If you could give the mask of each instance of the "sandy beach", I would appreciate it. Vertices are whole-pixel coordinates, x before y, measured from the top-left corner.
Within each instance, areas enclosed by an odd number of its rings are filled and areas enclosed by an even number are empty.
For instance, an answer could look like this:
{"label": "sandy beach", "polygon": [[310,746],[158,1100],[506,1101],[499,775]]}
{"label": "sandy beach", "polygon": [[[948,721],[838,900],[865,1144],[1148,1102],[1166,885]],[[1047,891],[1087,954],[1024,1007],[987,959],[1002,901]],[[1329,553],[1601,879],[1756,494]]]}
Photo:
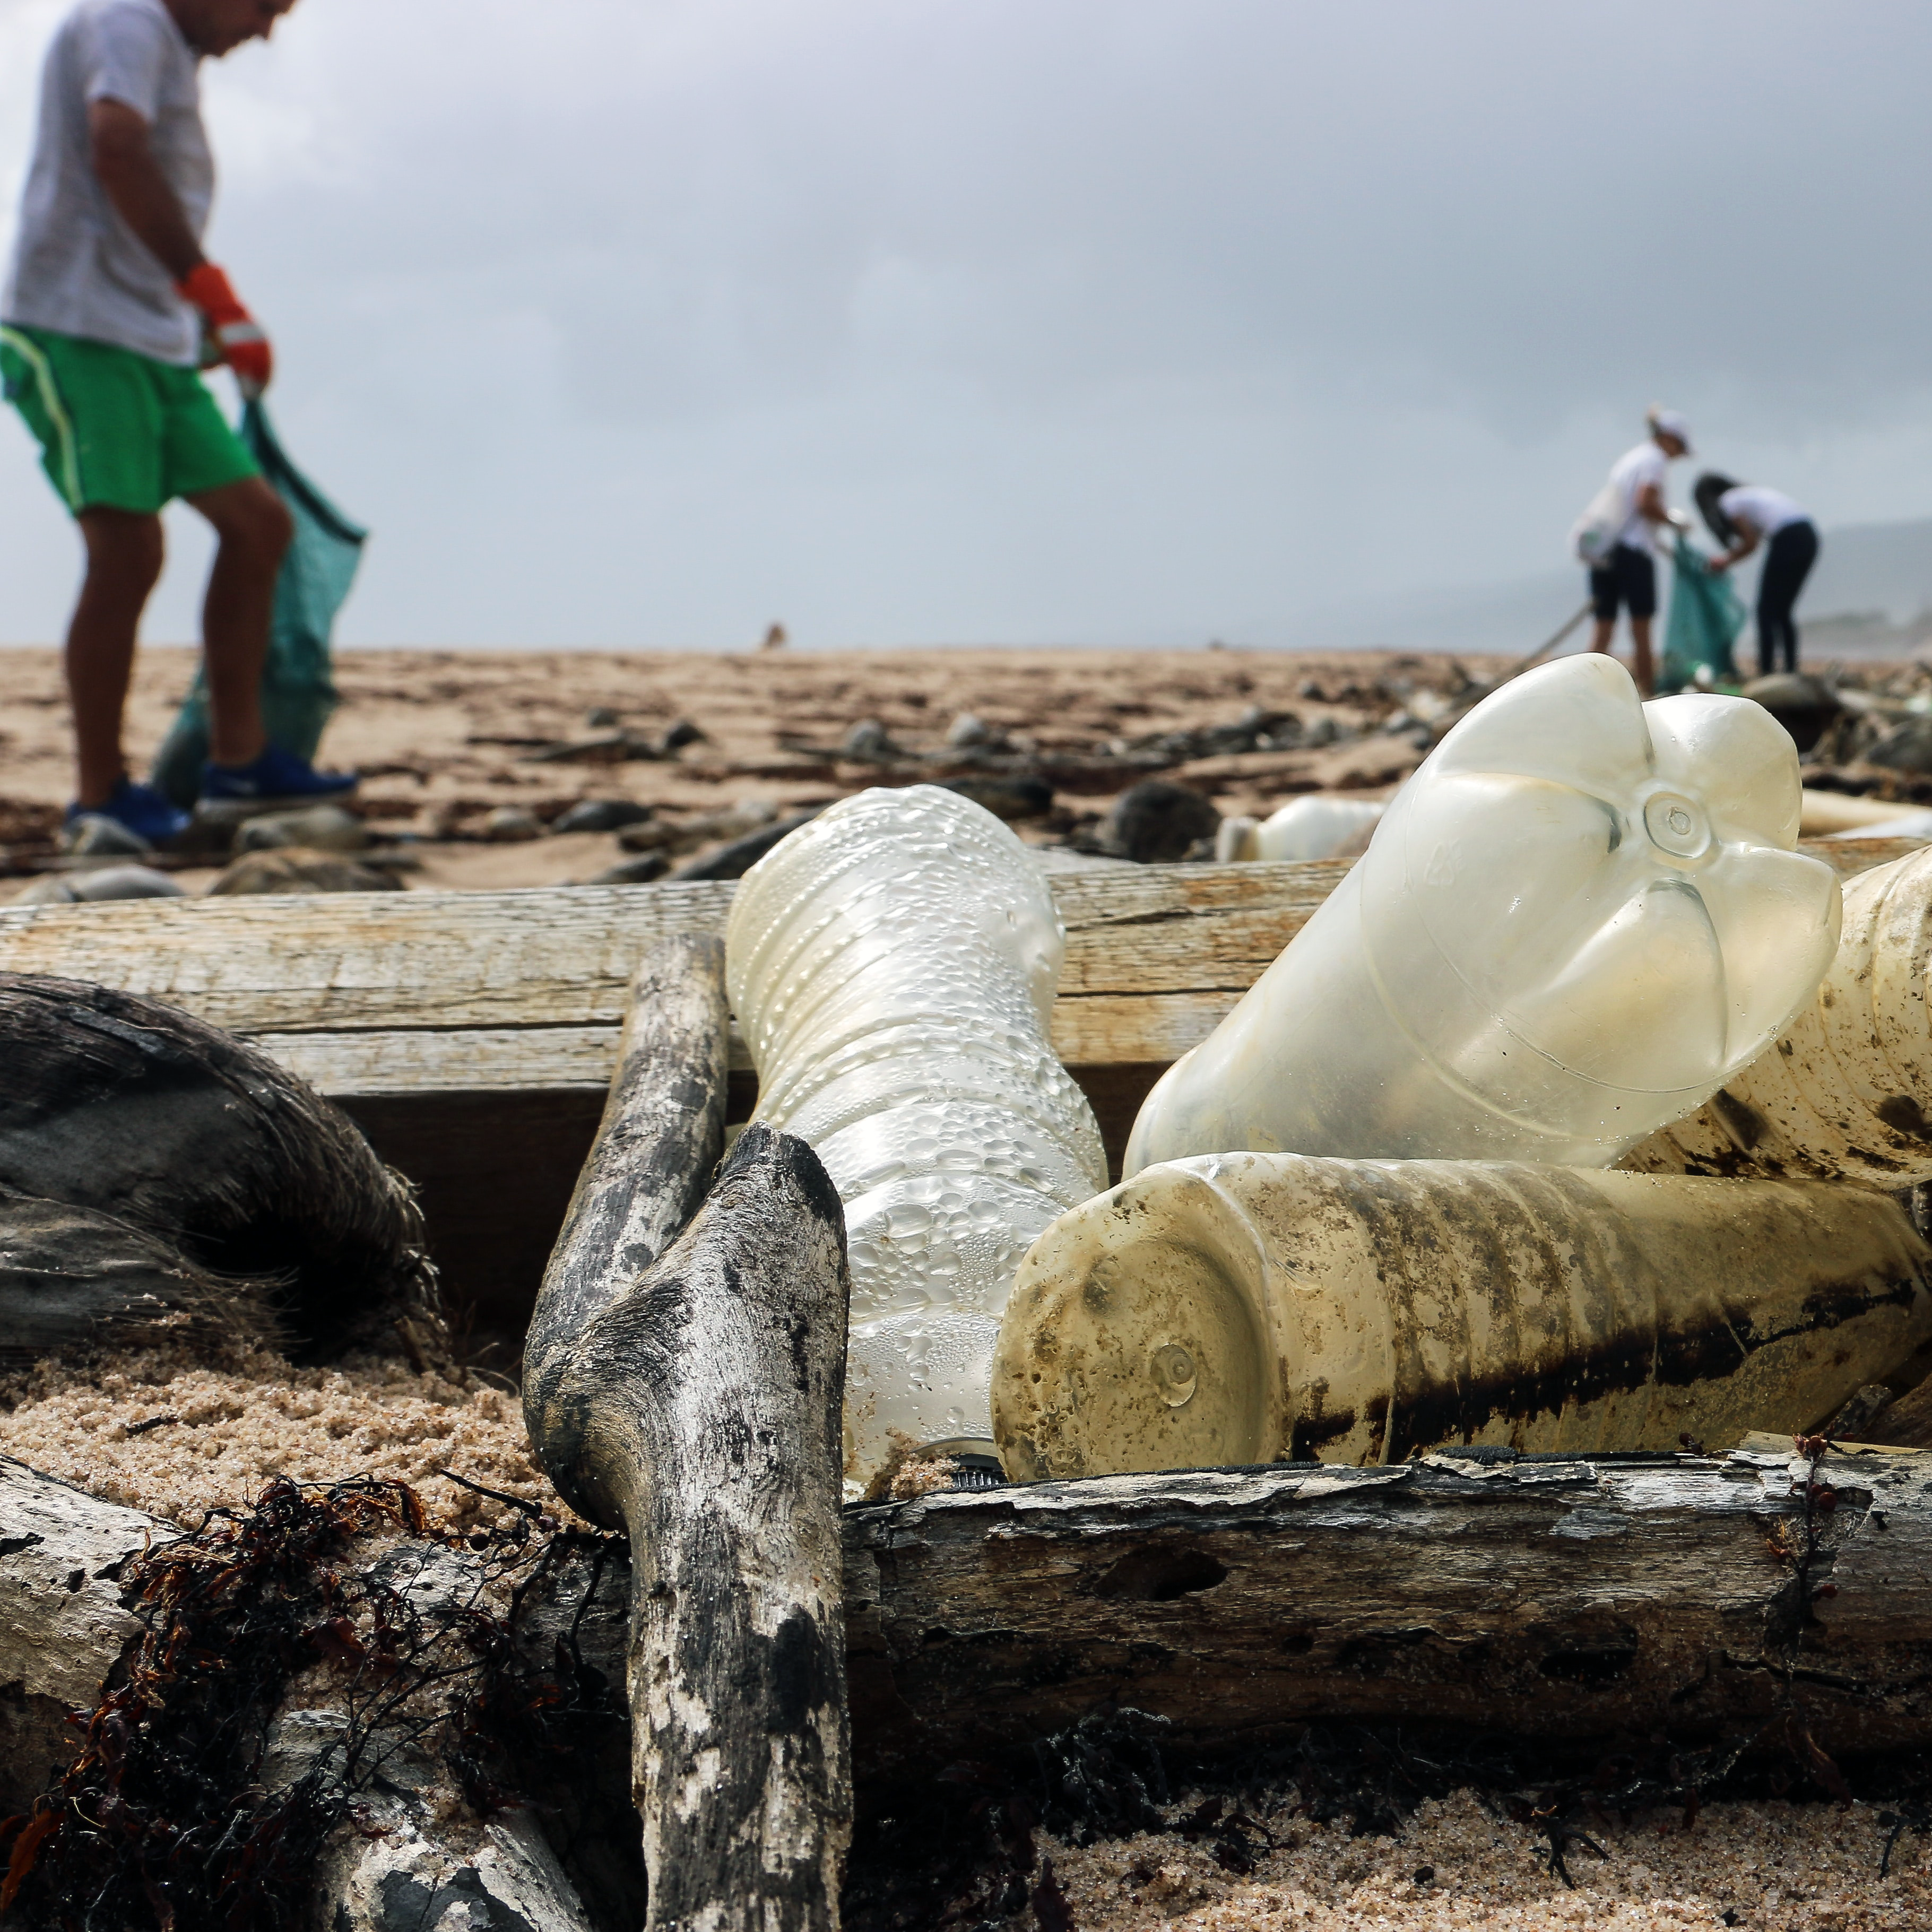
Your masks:
{"label": "sandy beach", "polygon": [[[1232,724],[1249,711],[1293,716],[1302,747],[1184,759],[1160,775],[1208,794],[1224,813],[1262,810],[1294,793],[1331,788],[1378,796],[1408,775],[1420,754],[1400,724],[1435,715],[1448,693],[1490,671],[1490,661],[1386,653],[1326,656],[1234,650],[1163,652],[961,650],[764,654],[354,651],[338,660],[342,703],[321,754],[364,775],[358,806],[378,834],[400,834],[421,842],[417,884],[455,889],[545,885],[586,878],[622,855],[608,833],[500,844],[484,836],[491,812],[521,806],[547,824],[581,799],[626,799],[691,818],[748,803],[786,813],[821,803],[887,776],[879,764],[837,755],[853,726],[874,720],[892,744],[916,754],[942,748],[957,719],[970,714],[1015,748],[1073,759],[1161,734]],[[71,789],[64,698],[56,652],[23,649],[4,653],[9,694],[0,724],[0,844],[49,835]],[[141,654],[130,709],[129,744],[138,770],[161,740],[193,673],[190,652],[159,648]],[[1056,815],[1030,836],[1054,836],[1102,816],[1123,779],[1105,772],[1056,784]],[[594,742],[622,734],[648,741],[685,722],[701,734],[668,758],[621,757]],[[566,760],[534,759],[576,742],[590,748]],[[182,881],[192,890],[214,874],[189,871]]]}

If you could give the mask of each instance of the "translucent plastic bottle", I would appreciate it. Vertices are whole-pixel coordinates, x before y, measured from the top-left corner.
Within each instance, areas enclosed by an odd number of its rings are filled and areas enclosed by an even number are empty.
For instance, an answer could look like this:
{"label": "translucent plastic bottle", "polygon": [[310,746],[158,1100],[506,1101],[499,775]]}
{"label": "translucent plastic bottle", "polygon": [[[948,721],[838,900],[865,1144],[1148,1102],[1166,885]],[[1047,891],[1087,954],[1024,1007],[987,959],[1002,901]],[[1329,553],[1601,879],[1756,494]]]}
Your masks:
{"label": "translucent plastic bottle", "polygon": [[1676,1448],[1683,1432],[1719,1450],[1754,1429],[1793,1432],[1827,1420],[1856,1389],[1896,1373],[1932,1334],[1932,1253],[1894,1199],[1864,1190],[1810,1184],[1688,1179],[1505,1163],[1352,1162],[1240,1154],[1159,1166],[1066,1215],[1037,1240],[1022,1266],[1002,1330],[993,1383],[994,1427],[1007,1474],[1020,1481],[1294,1459],[1388,1464],[1450,1442],[1507,1444],[1522,1451]]}
{"label": "translucent plastic bottle", "polygon": [[1364,857],[1217,1030],[1166,1074],[1144,1103],[1128,1148],[1126,1172],[1157,1161],[1239,1149],[1356,1156],[1508,1159],[1606,1166],[1655,1128],[1690,1112],[1761,1052],[1812,994],[1834,954],[1841,908],[1832,868],[1796,851],[1800,782],[1792,740],[1762,708],[1742,700],[1684,694],[1642,705],[1628,674],[1610,656],[1590,654],[1548,664],[1504,686],[1458,724],[1391,802]]}
{"label": "translucent plastic bottle", "polygon": [[952,792],[921,786],[867,791],[844,800],[778,845],[740,884],[727,929],[728,976],[735,1010],[760,1077],[758,1118],[806,1139],[822,1159],[846,1208],[853,1288],[846,1409],[848,1487],[857,1491],[905,1454],[922,1448],[991,1454],[988,1394],[992,1352],[1015,1268],[1034,1238],[1061,1212],[1106,1186],[1106,1162],[1090,1108],[1048,1045],[1048,1022],[1065,938],[1042,870],[999,820]]}
{"label": "translucent plastic bottle", "polygon": [[1218,862],[1318,860],[1333,856],[1342,850],[1359,850],[1359,841],[1376,825],[1387,809],[1383,802],[1346,798],[1327,794],[1311,794],[1292,800],[1263,821],[1244,818],[1224,818],[1217,838],[1216,856]]}
{"label": "translucent plastic bottle", "polygon": [[1638,1171],[1839,1179],[1889,1190],[1932,1180],[1932,1019],[1925,992],[1932,965],[1932,848],[1861,874],[1844,886],[1844,929],[1834,958],[1817,992],[1777,1040],[1706,1105],[1639,1144],[1622,1164]]}

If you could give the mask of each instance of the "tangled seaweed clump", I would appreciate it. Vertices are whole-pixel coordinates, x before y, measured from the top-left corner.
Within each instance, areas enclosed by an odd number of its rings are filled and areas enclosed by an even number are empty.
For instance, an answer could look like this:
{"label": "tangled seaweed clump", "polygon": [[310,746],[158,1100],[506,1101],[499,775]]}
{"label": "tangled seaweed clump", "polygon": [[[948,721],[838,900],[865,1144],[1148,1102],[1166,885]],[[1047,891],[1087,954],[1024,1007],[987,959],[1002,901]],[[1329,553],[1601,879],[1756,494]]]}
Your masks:
{"label": "tangled seaweed clump", "polygon": [[[517,1498],[493,1524],[462,1535],[436,1532],[416,1491],[400,1483],[363,1478],[320,1486],[273,1482],[251,1510],[213,1511],[196,1532],[146,1551],[123,1581],[143,1631],[97,1708],[75,1716],[85,1746],[58,1786],[3,1828],[0,1912],[20,1907],[27,1923],[101,1932],[219,1928],[268,1932],[298,1922],[323,1846],[380,1780],[442,1780],[476,1820],[545,1795],[589,1755],[622,1746],[626,1720],[620,1690],[584,1662],[571,1624],[546,1664],[530,1655],[525,1612],[566,1558],[591,1556],[588,1604],[602,1572],[603,1540],[560,1529],[555,1520]],[[302,1719],[329,1718],[322,1738],[297,1747],[287,1720],[296,1704]]]}

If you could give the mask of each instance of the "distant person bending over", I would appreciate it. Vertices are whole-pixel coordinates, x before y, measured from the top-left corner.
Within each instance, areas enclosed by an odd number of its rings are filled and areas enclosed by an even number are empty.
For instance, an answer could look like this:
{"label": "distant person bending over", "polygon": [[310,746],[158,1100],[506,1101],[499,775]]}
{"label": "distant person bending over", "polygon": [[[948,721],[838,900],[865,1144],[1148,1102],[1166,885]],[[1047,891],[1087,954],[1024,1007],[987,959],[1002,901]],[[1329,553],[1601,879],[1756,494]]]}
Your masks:
{"label": "distant person bending over", "polygon": [[1589,584],[1595,624],[1591,649],[1598,653],[1611,652],[1619,607],[1628,611],[1633,645],[1633,673],[1640,691],[1646,698],[1654,691],[1652,623],[1658,605],[1655,531],[1678,522],[1665,500],[1669,464],[1690,453],[1690,431],[1684,418],[1675,411],[1656,410],[1648,416],[1650,437],[1619,458],[1610,472],[1610,484],[1626,509],[1625,521],[1607,556],[1590,572]]}
{"label": "distant person bending over", "polygon": [[198,374],[204,337],[250,395],[266,388],[273,370],[269,343],[200,246],[213,196],[214,166],[200,110],[199,62],[268,35],[295,0],[80,0],[56,32],[43,72],[38,126],[12,271],[0,304],[0,379],[42,448],[45,471],[80,525],[86,572],[66,643],[66,669],[77,743],[78,794],[68,814],[104,814],[154,844],[184,830],[187,817],[126,772],[122,724],[141,615],[164,565],[163,506],[182,497],[212,524],[220,541],[202,612],[212,736],[202,796],[215,800],[327,797],[353,789],[353,778],[321,772],[265,738],[259,694],[278,570],[293,529],[289,513],[221,415]]}
{"label": "distant person bending over", "polygon": [[1712,571],[1724,572],[1753,554],[1762,543],[1768,546],[1761,572],[1756,614],[1760,676],[1772,675],[1781,655],[1784,671],[1795,674],[1798,668],[1799,634],[1794,608],[1820,550],[1820,535],[1808,514],[1790,497],[1768,487],[1743,484],[1712,472],[1700,477],[1693,494],[1707,524],[1726,554],[1712,561]]}

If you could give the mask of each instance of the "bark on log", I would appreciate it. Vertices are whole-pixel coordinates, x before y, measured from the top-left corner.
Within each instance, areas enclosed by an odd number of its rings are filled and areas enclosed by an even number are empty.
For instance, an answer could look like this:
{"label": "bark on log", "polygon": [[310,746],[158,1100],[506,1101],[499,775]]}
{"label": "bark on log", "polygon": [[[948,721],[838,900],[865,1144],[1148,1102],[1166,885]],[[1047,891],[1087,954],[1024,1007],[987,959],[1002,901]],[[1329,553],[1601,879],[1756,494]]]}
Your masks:
{"label": "bark on log", "polygon": [[[424,1256],[422,1222],[406,1186],[386,1168],[350,1119],[257,1050],[177,1009],[96,986],[0,974],[0,1054],[7,1071],[0,1097],[0,1189],[118,1221],[176,1251],[190,1272],[240,1277],[229,1291],[250,1322],[281,1324],[296,1348],[324,1354],[385,1330],[400,1316],[428,1323],[436,1318],[434,1279]],[[98,1338],[78,1318],[64,1339],[77,1344]],[[46,1261],[47,1231],[41,1229],[37,1252]]]}
{"label": "bark on log", "polygon": [[742,1136],[687,1232],[640,1274],[700,1191],[722,1123],[726,1064],[722,947],[713,940],[682,939],[656,952],[637,976],[617,1082],[538,1301],[526,1349],[526,1412],[533,1442],[559,1485],[598,1520],[628,1529],[634,1561],[628,1669],[634,1792],[643,1822],[651,1925],[766,1931],[834,1928],[851,1808],[838,1502],[848,1292],[842,1210],[824,1170],[805,1143],[755,1125]]}
{"label": "bark on log", "polygon": [[[1831,1455],[1820,1473],[1837,1498],[1808,1551],[1790,1456],[1740,1450],[1719,1462],[1690,1456],[1479,1462],[1455,1454],[1383,1469],[1312,1466],[1100,1479],[934,1497],[847,1514],[848,1616],[855,1727],[866,1777],[1025,1743],[1112,1701],[1166,1717],[1178,1742],[1210,1748],[1304,1720],[1442,1720],[1545,1736],[1728,1732],[1778,1716],[1790,1696],[1828,1750],[1891,1748],[1932,1740],[1932,1455]],[[1769,1543],[1780,1522],[1801,1560],[1780,1558]],[[1829,1582],[1835,1593],[1805,1609],[1808,1594]]]}

